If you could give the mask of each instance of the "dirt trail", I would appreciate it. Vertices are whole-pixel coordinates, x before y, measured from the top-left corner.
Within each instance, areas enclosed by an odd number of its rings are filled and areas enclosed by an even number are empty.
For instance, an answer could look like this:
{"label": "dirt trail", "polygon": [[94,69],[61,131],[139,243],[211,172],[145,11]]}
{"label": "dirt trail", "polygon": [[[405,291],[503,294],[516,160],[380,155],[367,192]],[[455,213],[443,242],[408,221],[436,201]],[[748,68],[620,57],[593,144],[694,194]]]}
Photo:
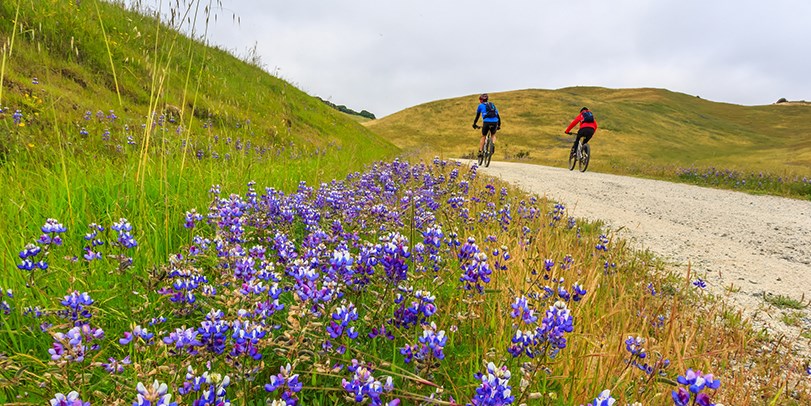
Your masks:
{"label": "dirt trail", "polygon": [[768,196],[755,196],[733,191],[719,190],[682,184],[590,172],[582,173],[568,169],[516,163],[492,162],[489,168],[480,168],[480,173],[499,177],[527,191],[563,203],[573,217],[602,220],[610,231],[630,241],[639,249],[647,249],[686,272],[688,262],[694,274],[703,278],[714,293],[726,295],[724,287],[734,286],[738,290],[730,295],[731,301],[744,310],[757,326],[769,328],[772,332],[785,335],[795,342],[795,350],[806,356],[811,355],[810,340],[799,338],[801,329],[811,330],[811,310],[803,309],[799,326],[788,326],[780,320],[782,311],[766,304],[763,294],[781,295],[808,302],[811,297],[811,202]]}

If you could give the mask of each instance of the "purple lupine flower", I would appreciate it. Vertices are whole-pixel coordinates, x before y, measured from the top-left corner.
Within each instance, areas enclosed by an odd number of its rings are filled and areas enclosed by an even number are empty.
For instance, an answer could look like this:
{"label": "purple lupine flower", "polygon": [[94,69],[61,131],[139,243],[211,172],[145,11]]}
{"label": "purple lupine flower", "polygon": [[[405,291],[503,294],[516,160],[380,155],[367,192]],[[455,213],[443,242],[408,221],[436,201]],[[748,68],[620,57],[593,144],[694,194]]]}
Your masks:
{"label": "purple lupine flower", "polygon": [[35,258],[42,250],[42,248],[34,244],[28,243],[22,251],[19,252],[19,256],[23,261],[17,265],[18,269],[29,271],[33,271],[36,267],[42,270],[48,270],[48,263],[43,259],[35,262]]}
{"label": "purple lupine flower", "polygon": [[146,328],[142,328],[140,325],[136,325],[131,332],[123,332],[123,338],[119,339],[119,344],[124,345],[130,344],[134,340],[132,339],[140,338],[145,345],[151,345],[153,341],[154,334],[148,332]]}
{"label": "purple lupine flower", "polygon": [[675,406],[688,406],[690,401],[691,397],[690,393],[682,387],[679,387],[677,391],[672,391],[672,397]]}
{"label": "purple lupine flower", "polygon": [[558,352],[566,347],[567,341],[564,335],[573,331],[573,319],[564,301],[557,301],[554,305],[550,306],[536,331],[538,339],[543,343],[548,343],[549,356],[552,357],[556,356]]}
{"label": "purple lupine flower", "polygon": [[596,250],[601,251],[607,252],[608,251],[608,247],[609,239],[604,235],[600,235],[599,238],[599,242],[595,247]]}
{"label": "purple lupine flower", "polygon": [[343,305],[336,309],[332,316],[332,320],[326,328],[326,330],[332,339],[340,337],[345,330],[347,335],[351,340],[357,338],[358,333],[353,326],[349,326],[349,323],[358,319],[357,310],[353,304],[349,302],[349,306]]}
{"label": "purple lupine flower", "polygon": [[573,301],[577,302],[581,300],[583,296],[585,296],[587,292],[585,288],[581,285],[579,283],[575,283],[572,287],[572,289],[574,292],[572,299]]}
{"label": "purple lupine flower", "polygon": [[70,318],[76,326],[88,323],[89,319],[92,318],[92,313],[86,307],[90,306],[95,302],[87,292],[72,291],[67,295],[64,298],[60,303],[68,309],[58,313],[66,318]]}
{"label": "purple lupine flower", "polygon": [[64,226],[55,219],[50,218],[46,220],[46,223],[40,228],[43,233],[40,237],[38,241],[40,244],[47,245],[62,245],[62,238],[58,235],[67,231],[67,230]]}
{"label": "purple lupine flower", "polygon": [[470,237],[457,254],[463,274],[459,280],[464,283],[463,287],[467,290],[475,288],[479,293],[484,294],[483,283],[489,283],[492,271],[487,263],[487,254],[481,252],[476,244],[474,238]]}
{"label": "purple lupine flower", "polygon": [[195,227],[196,223],[203,220],[203,216],[194,209],[189,210],[185,213],[185,217],[184,228],[191,229]]}
{"label": "purple lupine flower", "polygon": [[489,362],[485,373],[475,373],[474,378],[482,383],[476,389],[475,394],[468,405],[481,406],[496,406],[512,404],[515,398],[511,394],[511,387],[508,383],[512,375],[505,365],[497,369],[493,362]]}
{"label": "purple lupine flower", "polygon": [[84,402],[80,399],[77,391],[70,391],[67,396],[61,393],[55,394],[54,398],[50,400],[50,406],[90,406],[90,402]]}
{"label": "purple lupine flower", "polygon": [[610,394],[610,389],[605,389],[591,402],[585,406],[612,406],[616,401]]}
{"label": "purple lupine flower", "polygon": [[697,278],[692,284],[697,287],[701,289],[707,288],[706,287],[706,282],[701,278]]}
{"label": "purple lupine flower", "polygon": [[298,398],[296,394],[301,391],[303,384],[298,380],[299,374],[291,374],[292,367],[289,363],[285,366],[280,367],[280,374],[270,376],[270,383],[264,385],[265,391],[273,393],[279,389],[284,388],[282,395],[282,399],[286,405],[298,405]]}
{"label": "purple lupine flower", "polygon": [[676,406],[687,406],[691,400],[692,394],[695,394],[695,398],[693,398],[693,404],[697,404],[701,406],[715,406],[711,402],[710,397],[706,392],[702,392],[703,389],[708,388],[716,391],[720,386],[720,380],[714,378],[714,374],[704,374],[700,371],[695,371],[688,369],[684,376],[679,375],[677,379],[678,383],[687,387],[687,390],[683,387],[679,387],[677,391],[672,391],[671,395]]}
{"label": "purple lupine flower", "polygon": [[[645,361],[647,353],[644,347],[646,340],[641,337],[636,337],[630,336],[625,340],[626,349],[630,354],[629,359],[625,361],[631,365],[650,375],[654,372],[654,367]],[[661,360],[661,359],[653,364],[658,367],[665,367],[669,364],[670,360]]]}
{"label": "purple lupine flower", "polygon": [[136,388],[137,392],[136,399],[133,403],[133,406],[177,406],[177,403],[171,401],[171,394],[168,394],[168,386],[164,383],[155,380],[151,386],[147,387],[139,381]]}
{"label": "purple lupine flower", "polygon": [[196,376],[194,371],[190,365],[187,370],[186,379],[183,384],[178,390],[179,394],[184,396],[196,393],[195,398],[191,404],[198,406],[208,405],[225,406],[230,405],[230,400],[226,398],[227,394],[227,388],[230,384],[230,376],[223,376],[219,373],[207,371],[200,376]]}
{"label": "purple lupine flower", "polygon": [[[435,296],[429,291],[418,290],[414,293],[414,297],[419,301],[411,301],[410,307],[405,305],[405,297],[399,292],[395,298],[395,304],[401,304],[395,311],[391,322],[396,326],[408,329],[419,324],[423,324],[427,323],[427,319],[436,313]],[[408,291],[401,288],[401,290]]]}
{"label": "purple lupine flower", "polygon": [[125,365],[131,365],[130,357],[126,355],[126,357],[119,361],[114,358],[110,357],[107,363],[101,363],[98,365],[104,367],[107,372],[111,374],[120,374],[124,372]]}
{"label": "purple lupine flower", "polygon": [[559,203],[557,203],[554,207],[553,211],[549,214],[552,219],[549,225],[553,227],[562,219],[565,212],[565,206]]}
{"label": "purple lupine flower", "polygon": [[407,279],[407,275],[408,265],[406,261],[410,257],[408,241],[406,237],[398,233],[392,233],[380,238],[383,244],[382,255],[380,262],[385,271],[389,281],[396,283]]}
{"label": "purple lupine flower", "polygon": [[512,307],[511,317],[514,318],[521,316],[521,321],[525,324],[530,325],[535,323],[538,319],[537,315],[535,315],[534,309],[530,308],[528,304],[528,300],[526,296],[523,296],[515,298],[515,302],[511,305]]}
{"label": "purple lupine flower", "polygon": [[380,328],[376,327],[373,327],[368,335],[369,338],[383,337],[389,340],[394,340],[394,336],[391,331],[391,330],[386,328],[384,324]]}
{"label": "purple lupine flower", "polygon": [[691,393],[698,393],[706,387],[715,390],[720,387],[720,380],[714,379],[714,374],[704,374],[700,371],[694,371],[689,368],[684,376],[678,376],[677,380],[680,384],[688,386]]}
{"label": "purple lupine flower", "polygon": [[[391,376],[387,377],[385,384],[372,377],[372,371],[363,365],[354,370],[354,374],[352,380],[342,379],[342,386],[347,393],[354,398],[356,403],[363,403],[367,397],[370,401],[370,405],[381,406],[384,404],[381,395],[385,392],[391,392],[394,388]],[[388,404],[391,405],[390,401]]]}
{"label": "purple lupine flower", "polygon": [[256,360],[262,359],[262,355],[258,350],[257,345],[261,339],[265,337],[266,332],[262,325],[254,322],[249,321],[235,320],[233,323],[233,334],[232,332],[233,347],[230,355],[235,357],[242,355],[247,355]]}
{"label": "purple lupine flower", "polygon": [[13,114],[12,116],[14,124],[20,126],[22,121],[23,115],[20,110],[16,110]]}
{"label": "purple lupine flower", "polygon": [[198,336],[198,331],[193,328],[188,328],[184,329],[180,328],[176,328],[175,332],[170,333],[170,334],[162,339],[165,344],[175,344],[175,350],[185,349],[190,354],[194,355],[198,352],[197,348],[203,345]]}
{"label": "purple lupine flower", "polygon": [[98,328],[92,328],[87,324],[80,326],[75,326],[65,333],[57,332],[53,334],[54,343],[48,351],[51,356],[51,360],[61,363],[66,362],[81,362],[85,360],[86,352],[99,349],[98,344],[91,344],[94,340],[99,340],[104,337],[104,333],[102,329]]}

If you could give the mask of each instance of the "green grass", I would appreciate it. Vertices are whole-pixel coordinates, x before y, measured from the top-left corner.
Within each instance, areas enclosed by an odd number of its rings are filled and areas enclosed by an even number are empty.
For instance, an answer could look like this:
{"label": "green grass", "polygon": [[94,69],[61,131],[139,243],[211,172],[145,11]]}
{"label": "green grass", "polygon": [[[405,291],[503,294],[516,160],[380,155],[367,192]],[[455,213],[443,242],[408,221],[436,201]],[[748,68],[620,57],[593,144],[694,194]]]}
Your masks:
{"label": "green grass", "polygon": [[805,304],[800,300],[795,299],[784,295],[780,295],[766,294],[764,297],[764,301],[780,309],[786,309],[801,310],[807,308],[809,304]]}
{"label": "green grass", "polygon": [[[808,141],[808,132],[795,124],[811,118],[811,106],[793,105],[742,106],[708,101],[700,98],[661,89],[611,89],[592,87],[575,87],[555,90],[530,89],[491,94],[491,99],[498,107],[504,124],[498,135],[498,147],[494,159],[558,166],[565,165],[567,152],[573,138],[562,133],[583,105],[595,112],[599,128],[591,143],[594,155],[589,170],[639,176],[761,193],[811,199],[811,145]],[[470,128],[477,103],[475,95],[430,102],[409,108],[366,124],[369,128],[407,150],[437,151],[442,157],[460,157],[473,154],[480,134]]]}

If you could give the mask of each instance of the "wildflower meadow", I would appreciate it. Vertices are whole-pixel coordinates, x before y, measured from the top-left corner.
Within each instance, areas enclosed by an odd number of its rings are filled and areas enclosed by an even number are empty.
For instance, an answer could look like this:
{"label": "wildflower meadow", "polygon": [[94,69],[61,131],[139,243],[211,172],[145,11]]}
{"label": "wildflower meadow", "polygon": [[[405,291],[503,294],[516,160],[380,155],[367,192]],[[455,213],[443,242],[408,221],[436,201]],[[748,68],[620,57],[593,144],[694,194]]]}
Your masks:
{"label": "wildflower meadow", "polygon": [[[566,205],[525,193],[501,181],[479,175],[477,165],[441,156],[402,155],[393,145],[280,79],[182,36],[171,24],[126,10],[117,2],[18,1],[0,3],[0,27],[14,34],[4,40],[0,78],[0,256],[0,403],[12,405],[444,405],[803,405],[811,403],[811,367],[766,332],[754,331],[741,313],[705,290],[706,282],[687,267],[668,265],[609,233],[600,224],[569,216]],[[188,21],[191,8],[176,15]]]}

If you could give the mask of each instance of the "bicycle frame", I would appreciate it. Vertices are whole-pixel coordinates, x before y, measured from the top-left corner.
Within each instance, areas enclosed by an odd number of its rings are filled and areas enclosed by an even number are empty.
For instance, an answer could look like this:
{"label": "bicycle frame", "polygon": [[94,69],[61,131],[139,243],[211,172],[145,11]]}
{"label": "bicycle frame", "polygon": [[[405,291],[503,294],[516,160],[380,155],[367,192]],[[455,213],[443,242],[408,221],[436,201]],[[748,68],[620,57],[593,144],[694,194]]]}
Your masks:
{"label": "bicycle frame", "polygon": [[585,172],[588,166],[590,158],[590,148],[588,144],[584,144],[581,137],[577,142],[574,155],[570,155],[569,160],[569,169],[573,170],[576,165],[578,165],[580,172]]}

